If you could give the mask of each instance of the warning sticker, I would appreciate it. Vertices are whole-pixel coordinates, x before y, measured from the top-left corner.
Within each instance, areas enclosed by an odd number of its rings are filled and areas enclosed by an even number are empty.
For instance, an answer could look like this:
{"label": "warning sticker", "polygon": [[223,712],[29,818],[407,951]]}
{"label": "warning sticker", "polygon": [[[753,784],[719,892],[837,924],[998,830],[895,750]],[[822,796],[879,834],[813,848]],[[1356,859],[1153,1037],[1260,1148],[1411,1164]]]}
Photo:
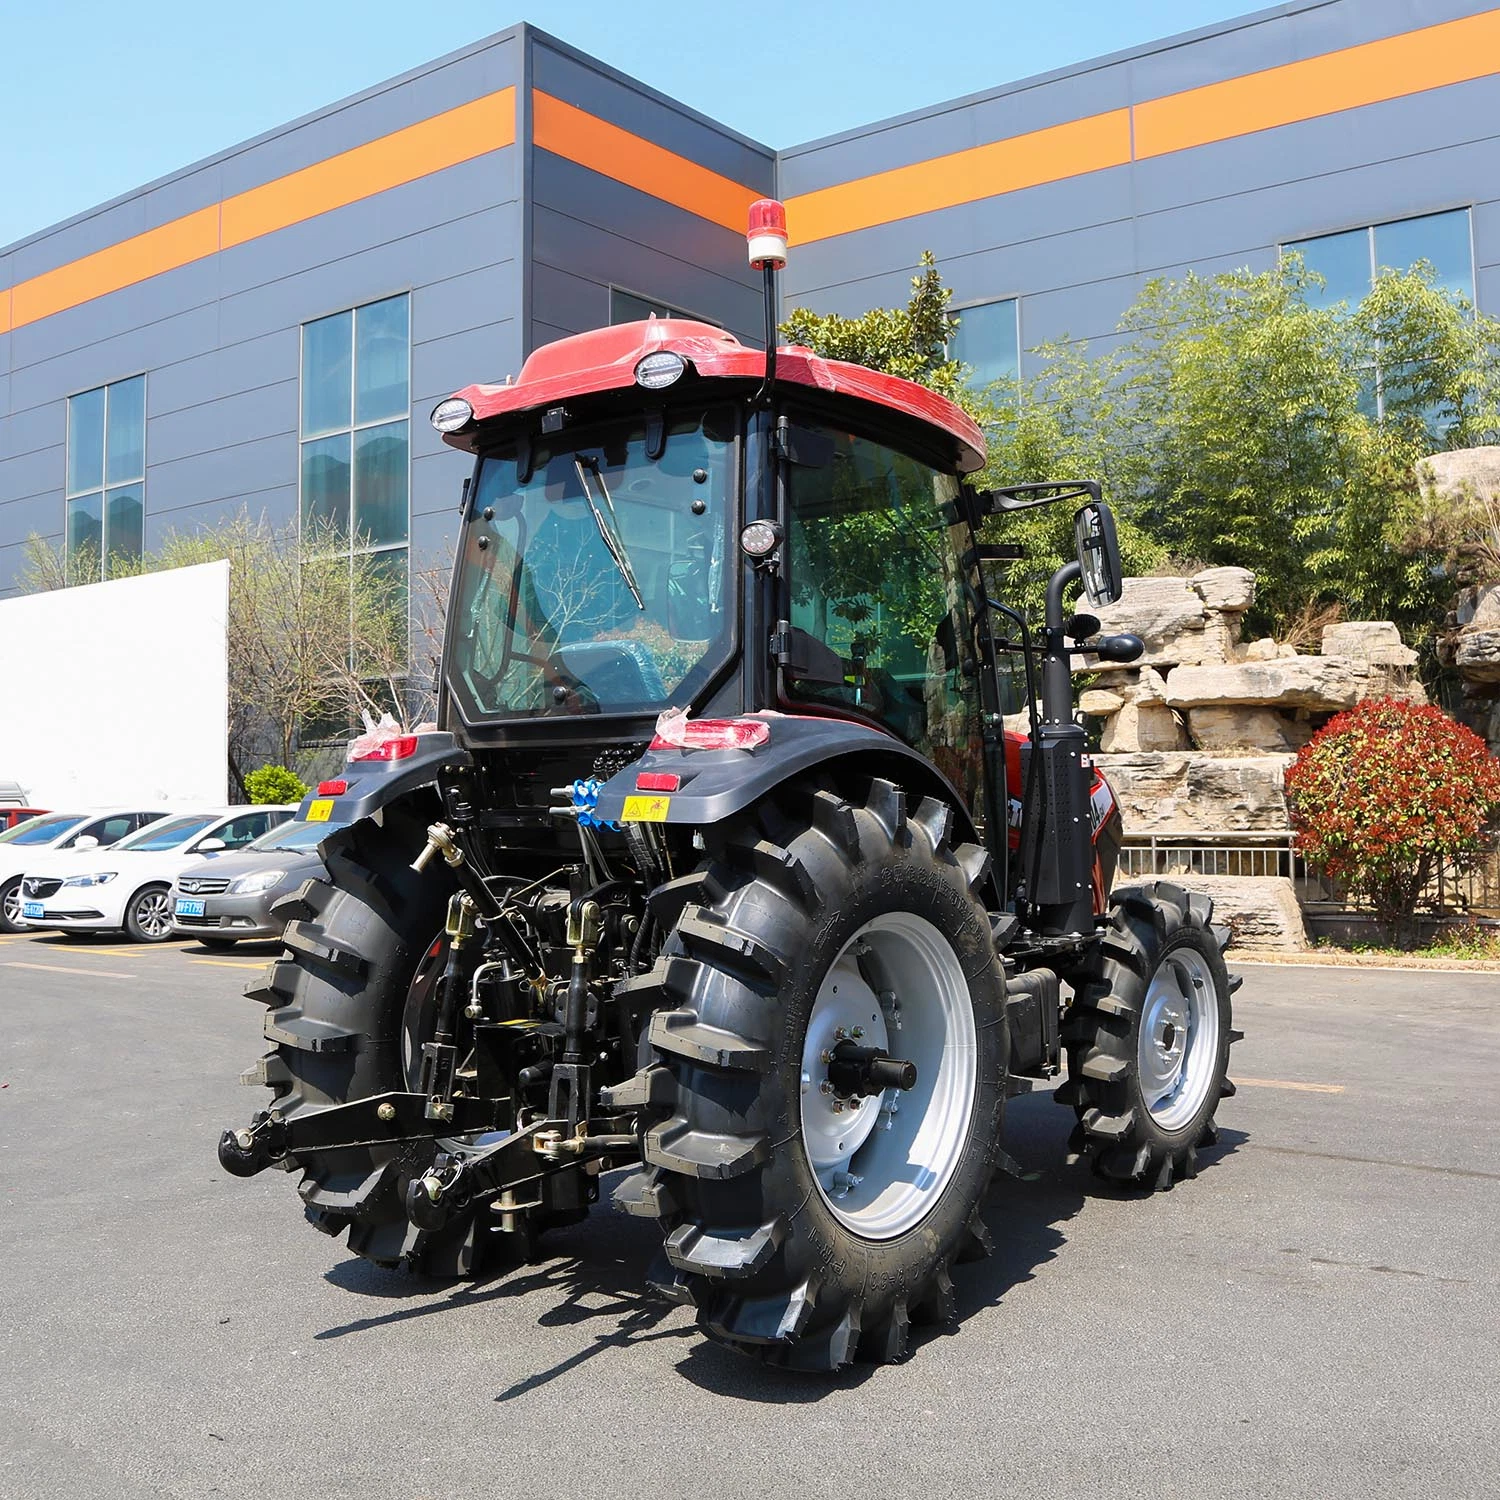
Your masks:
{"label": "warning sticker", "polygon": [[662,822],[667,820],[671,797],[664,795],[632,795],[625,799],[622,820],[627,822],[634,821]]}
{"label": "warning sticker", "polygon": [[325,822],[330,820],[334,804],[333,799],[315,799],[309,806],[306,822]]}

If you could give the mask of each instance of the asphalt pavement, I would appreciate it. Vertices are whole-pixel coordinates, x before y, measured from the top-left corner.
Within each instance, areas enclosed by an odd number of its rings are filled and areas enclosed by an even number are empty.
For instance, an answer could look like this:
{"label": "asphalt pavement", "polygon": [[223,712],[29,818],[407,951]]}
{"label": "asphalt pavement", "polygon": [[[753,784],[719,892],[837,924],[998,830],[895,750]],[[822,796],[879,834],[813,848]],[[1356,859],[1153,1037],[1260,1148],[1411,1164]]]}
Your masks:
{"label": "asphalt pavement", "polygon": [[997,1254],[956,1272],[960,1314],[952,1328],[923,1337],[905,1364],[817,1379],[767,1370],[702,1341],[687,1314],[644,1293],[654,1226],[601,1207],[587,1223],[546,1238],[547,1259],[474,1284],[437,1283],[376,1270],[304,1223],[292,1179],[274,1170],[241,1182],[218,1169],[216,1136],[261,1103],[236,1077],[259,1054],[261,1007],[239,996],[262,954],[0,937],[0,1496],[22,1500],[296,1496],[431,1500],[462,1496],[1128,1496],[1491,1496],[1499,1494],[1500,1199],[1500,976],[1247,966],[1237,1002],[1236,1095],[1219,1112],[1223,1135],[1197,1179],[1153,1198],[1125,1198],[1062,1163],[1071,1116],[1042,1093],[1012,1103],[1007,1145],[1027,1175],[997,1184],[985,1207]]}

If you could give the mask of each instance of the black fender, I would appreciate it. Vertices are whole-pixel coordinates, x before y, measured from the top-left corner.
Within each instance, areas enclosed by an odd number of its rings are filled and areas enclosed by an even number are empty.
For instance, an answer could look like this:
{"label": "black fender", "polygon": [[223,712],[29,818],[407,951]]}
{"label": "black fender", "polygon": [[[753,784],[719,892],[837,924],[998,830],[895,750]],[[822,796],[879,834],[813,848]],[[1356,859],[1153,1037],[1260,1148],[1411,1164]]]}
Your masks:
{"label": "black fender", "polygon": [[297,817],[304,821],[346,824],[371,815],[383,807],[417,789],[435,785],[440,770],[472,766],[471,753],[460,747],[455,736],[447,732],[427,732],[414,737],[417,743],[413,754],[394,760],[365,760],[346,764],[333,781],[342,782],[346,790],[328,797],[315,790],[299,805]]}
{"label": "black fender", "polygon": [[[927,758],[890,735],[869,726],[840,719],[767,713],[746,717],[769,726],[769,741],[751,750],[715,750],[654,747],[601,786],[593,815],[605,822],[657,822],[676,825],[707,826],[717,824],[752,805],[787,780],[817,767],[861,777],[884,777],[907,789],[915,802],[925,795],[937,796],[952,806],[955,818],[954,841],[977,841],[971,814],[962,795]],[[676,776],[676,790],[664,791],[637,787],[639,777]]]}

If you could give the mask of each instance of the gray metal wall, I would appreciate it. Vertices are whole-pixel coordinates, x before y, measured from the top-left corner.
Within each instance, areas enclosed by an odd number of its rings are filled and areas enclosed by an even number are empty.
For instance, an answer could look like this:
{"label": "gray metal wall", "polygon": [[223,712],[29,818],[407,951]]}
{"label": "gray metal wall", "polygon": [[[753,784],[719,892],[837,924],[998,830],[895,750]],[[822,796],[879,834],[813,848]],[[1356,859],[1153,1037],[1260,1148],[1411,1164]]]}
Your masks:
{"label": "gray metal wall", "polygon": [[[531,170],[531,347],[608,323],[610,285],[701,315],[758,344],[764,339],[760,282],[747,267],[745,235],[539,146],[533,148]],[[775,192],[775,154],[557,41],[532,32],[532,88],[572,105],[747,188],[747,198]]]}
{"label": "gray metal wall", "polygon": [[[62,533],[66,396],[142,371],[147,373],[146,547],[151,549],[172,529],[211,523],[244,507],[280,523],[297,511],[300,325],[324,314],[401,292],[411,292],[411,488],[413,556],[451,549],[451,515],[463,466],[425,420],[433,403],[468,379],[500,378],[521,362],[521,150],[512,146],[483,155],[0,335],[0,595],[11,592],[28,533],[58,541]],[[0,254],[0,287],[14,283],[483,95],[521,83],[523,39],[519,28],[355,97],[23,242]]]}
{"label": "gray metal wall", "polygon": [[[1493,122],[1500,117],[1500,76],[1491,76],[944,209],[797,247],[785,278],[786,303],[846,314],[904,302],[920,251],[932,248],[958,303],[1018,296],[1022,350],[1048,340],[1107,337],[1146,280],[1156,275],[1274,265],[1279,244],[1291,239],[1472,204],[1478,302],[1486,311],[1500,311],[1500,150]],[[974,146],[1495,8],[1478,0],[1303,0],[1160,43],[782,152],[780,190],[785,198]]]}

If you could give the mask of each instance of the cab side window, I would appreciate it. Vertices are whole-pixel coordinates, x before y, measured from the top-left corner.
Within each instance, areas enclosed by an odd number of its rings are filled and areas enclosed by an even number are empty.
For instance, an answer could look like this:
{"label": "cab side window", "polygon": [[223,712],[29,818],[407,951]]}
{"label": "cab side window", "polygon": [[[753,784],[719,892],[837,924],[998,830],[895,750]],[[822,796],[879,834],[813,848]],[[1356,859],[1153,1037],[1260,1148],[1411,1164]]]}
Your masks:
{"label": "cab side window", "polygon": [[215,834],[209,836],[218,838],[230,849],[242,848],[270,829],[271,823],[271,814],[262,812],[240,816],[225,825]]}

